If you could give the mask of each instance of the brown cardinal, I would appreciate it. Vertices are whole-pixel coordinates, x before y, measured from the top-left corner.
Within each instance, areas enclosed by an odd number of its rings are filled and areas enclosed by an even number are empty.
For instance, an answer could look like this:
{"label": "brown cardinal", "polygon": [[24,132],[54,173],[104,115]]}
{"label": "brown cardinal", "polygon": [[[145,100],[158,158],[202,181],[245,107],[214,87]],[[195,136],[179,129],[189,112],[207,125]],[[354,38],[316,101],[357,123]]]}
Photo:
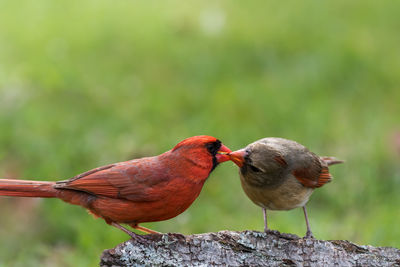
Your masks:
{"label": "brown cardinal", "polygon": [[54,182],[15,180],[0,179],[0,195],[6,196],[27,197],[58,198],[68,203],[82,206],[95,216],[103,218],[107,223],[120,229],[133,237],[138,236],[119,224],[123,223],[147,233],[156,233],[156,232],[138,225],[140,223],[166,220],[174,217],[186,210],[199,195],[205,181],[219,163],[230,160],[229,154],[230,150],[214,137],[208,136],[195,136],[186,139],[177,144],[173,149],[157,156],[138,159],[106,165],[86,172],[64,181]]}
{"label": "brown cardinal", "polygon": [[329,172],[328,166],[334,164],[344,162],[331,157],[320,157],[310,151],[305,147],[297,142],[281,138],[264,138],[250,144],[243,149],[230,153],[231,160],[237,164],[240,168],[239,172],[242,186],[248,197],[257,205],[263,208],[265,231],[268,232],[266,209],[273,210],[290,210],[298,207],[302,207],[304,212],[307,228],[306,238],[313,237],[309,224],[305,206],[315,188],[318,188],[331,181],[332,177]]}

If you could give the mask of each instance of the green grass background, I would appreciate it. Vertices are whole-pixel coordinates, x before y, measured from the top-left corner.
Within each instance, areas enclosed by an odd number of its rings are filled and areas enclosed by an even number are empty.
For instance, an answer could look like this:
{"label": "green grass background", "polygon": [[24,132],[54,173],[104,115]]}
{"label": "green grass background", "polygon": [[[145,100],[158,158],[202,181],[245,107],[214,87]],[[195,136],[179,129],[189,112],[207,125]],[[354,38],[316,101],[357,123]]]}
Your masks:
{"label": "green grass background", "polygon": [[[45,180],[62,180],[101,165],[164,152],[186,137],[203,134],[216,136],[232,149],[238,149],[262,137],[277,136],[296,140],[320,155],[334,155],[347,161],[345,165],[331,167],[333,182],[317,190],[308,205],[311,226],[316,237],[322,239],[346,239],[362,244],[400,247],[400,159],[393,142],[394,134],[400,130],[400,23],[398,16],[400,3],[395,1],[162,1],[63,0],[59,1],[29,0],[0,0],[0,177]],[[97,264],[102,251],[128,239],[124,233],[87,214],[84,209],[52,199],[17,199],[1,197],[0,204],[0,266],[92,266]],[[218,167],[209,178],[200,196],[186,212],[171,220],[143,225],[158,231],[188,234],[225,230],[263,230],[262,212],[242,193],[236,167],[230,162]],[[269,212],[269,221],[272,229],[303,235],[306,231],[302,210],[284,212]]]}

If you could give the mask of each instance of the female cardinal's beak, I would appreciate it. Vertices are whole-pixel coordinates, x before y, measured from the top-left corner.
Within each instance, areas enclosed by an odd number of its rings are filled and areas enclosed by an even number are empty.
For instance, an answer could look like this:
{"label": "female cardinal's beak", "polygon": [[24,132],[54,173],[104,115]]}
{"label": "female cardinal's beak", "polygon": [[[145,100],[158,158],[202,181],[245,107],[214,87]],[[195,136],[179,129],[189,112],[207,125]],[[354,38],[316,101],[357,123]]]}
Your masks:
{"label": "female cardinal's beak", "polygon": [[231,160],[231,158],[229,155],[229,153],[233,152],[230,149],[223,145],[222,144],[216,155],[217,162],[220,163]]}
{"label": "female cardinal's beak", "polygon": [[244,149],[242,149],[233,152],[229,154],[231,160],[239,167],[243,167],[245,161],[245,157],[247,153]]}

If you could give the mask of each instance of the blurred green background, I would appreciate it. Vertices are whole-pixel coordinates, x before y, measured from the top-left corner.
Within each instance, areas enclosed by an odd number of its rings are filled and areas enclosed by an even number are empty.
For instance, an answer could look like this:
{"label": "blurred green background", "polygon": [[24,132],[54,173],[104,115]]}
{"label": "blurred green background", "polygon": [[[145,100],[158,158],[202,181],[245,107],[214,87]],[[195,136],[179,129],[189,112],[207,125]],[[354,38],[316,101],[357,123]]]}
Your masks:
{"label": "blurred green background", "polygon": [[[315,191],[308,205],[311,226],[316,237],[322,239],[346,239],[363,244],[400,247],[400,156],[396,151],[395,135],[400,129],[400,21],[398,15],[400,2],[394,1],[160,1],[108,1],[102,0],[22,1],[0,0],[0,177],[45,180],[62,180],[101,165],[164,152],[186,137],[203,134],[216,136],[232,149],[238,149],[262,137],[277,136],[296,140],[320,155],[333,155],[346,160],[346,164],[332,167],[333,182]],[[0,197],[0,266],[78,266],[97,265],[102,251],[128,239],[126,234],[87,214],[84,209],[53,199],[23,199]],[[212,173],[200,196],[186,212],[168,221],[142,225],[163,232],[178,232],[189,234],[225,230],[263,230],[262,212],[242,193],[236,167],[230,162],[221,165]],[[303,236],[306,229],[301,209],[284,212],[269,212],[270,228]]]}

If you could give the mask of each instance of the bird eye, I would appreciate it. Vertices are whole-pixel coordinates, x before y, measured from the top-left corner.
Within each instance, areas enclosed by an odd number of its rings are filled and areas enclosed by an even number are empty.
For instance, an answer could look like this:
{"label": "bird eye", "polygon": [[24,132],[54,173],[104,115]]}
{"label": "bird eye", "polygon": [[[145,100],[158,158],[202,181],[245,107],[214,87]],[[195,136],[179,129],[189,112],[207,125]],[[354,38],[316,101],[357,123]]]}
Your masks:
{"label": "bird eye", "polygon": [[207,143],[206,146],[207,150],[213,155],[216,155],[221,146],[221,142],[218,140],[215,142]]}
{"label": "bird eye", "polygon": [[250,165],[251,170],[254,172],[263,172],[261,170],[256,167],[252,165]]}

